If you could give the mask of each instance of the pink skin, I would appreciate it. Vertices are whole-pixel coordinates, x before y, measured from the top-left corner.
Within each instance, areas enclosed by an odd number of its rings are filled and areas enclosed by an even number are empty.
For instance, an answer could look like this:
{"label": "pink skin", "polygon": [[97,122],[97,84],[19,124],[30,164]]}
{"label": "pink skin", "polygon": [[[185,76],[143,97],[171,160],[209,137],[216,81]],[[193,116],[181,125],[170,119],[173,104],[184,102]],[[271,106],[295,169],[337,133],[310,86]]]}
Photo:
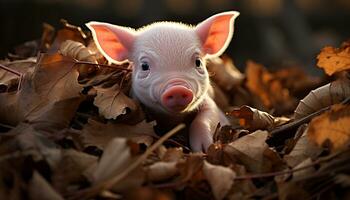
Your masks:
{"label": "pink skin", "polygon": [[227,47],[232,37],[234,20],[240,13],[231,11],[217,14],[211,17],[194,27],[188,26],[180,23],[170,22],[160,22],[152,24],[138,30],[133,29],[100,22],[91,22],[87,24],[100,51],[110,62],[119,64],[128,61],[132,63],[134,67],[133,70],[132,95],[160,117],[161,121],[172,121],[177,123],[184,119],[186,115],[196,111],[196,115],[191,124],[190,131],[190,144],[193,151],[206,151],[208,147],[212,142],[212,135],[218,123],[222,125],[229,125],[228,121],[224,115],[215,104],[208,92],[211,88],[209,80],[209,76],[205,66],[205,60],[210,57],[220,56]]}

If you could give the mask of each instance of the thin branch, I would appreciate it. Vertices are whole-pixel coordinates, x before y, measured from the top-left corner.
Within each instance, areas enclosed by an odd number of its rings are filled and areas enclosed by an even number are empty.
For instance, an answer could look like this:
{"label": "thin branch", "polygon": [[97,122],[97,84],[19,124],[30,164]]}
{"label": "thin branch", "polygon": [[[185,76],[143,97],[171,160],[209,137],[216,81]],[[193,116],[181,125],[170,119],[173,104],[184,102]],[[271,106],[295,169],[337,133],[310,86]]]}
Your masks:
{"label": "thin branch", "polygon": [[113,66],[106,64],[102,64],[85,61],[82,61],[74,59],[75,63],[78,64],[84,64],[98,66],[96,67],[100,66],[114,69],[119,69],[127,71],[132,71],[132,69],[128,68],[126,68],[118,66]]}

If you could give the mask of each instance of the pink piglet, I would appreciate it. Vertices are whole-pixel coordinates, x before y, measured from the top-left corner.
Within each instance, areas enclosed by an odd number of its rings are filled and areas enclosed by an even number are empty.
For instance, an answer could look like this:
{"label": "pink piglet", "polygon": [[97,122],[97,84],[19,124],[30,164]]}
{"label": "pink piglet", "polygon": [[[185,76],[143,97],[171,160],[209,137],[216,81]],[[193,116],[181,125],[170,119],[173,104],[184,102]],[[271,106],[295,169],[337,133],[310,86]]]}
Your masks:
{"label": "pink piglet", "polygon": [[235,11],[229,11],[214,15],[195,26],[191,26],[174,22],[158,22],[148,25],[137,30],[130,28],[99,22],[90,22],[85,25],[92,31],[94,41],[98,48],[108,61],[118,64],[129,62],[133,63],[132,82],[132,96],[143,104],[163,121],[181,122],[187,115],[195,113],[195,117],[191,123],[189,131],[190,146],[193,151],[207,151],[208,146],[213,143],[213,133],[218,123],[222,125],[230,125],[224,114],[217,106],[209,94],[211,87],[208,72],[206,68],[206,59],[219,56],[224,52],[231,40],[234,28],[234,22],[239,13]]}

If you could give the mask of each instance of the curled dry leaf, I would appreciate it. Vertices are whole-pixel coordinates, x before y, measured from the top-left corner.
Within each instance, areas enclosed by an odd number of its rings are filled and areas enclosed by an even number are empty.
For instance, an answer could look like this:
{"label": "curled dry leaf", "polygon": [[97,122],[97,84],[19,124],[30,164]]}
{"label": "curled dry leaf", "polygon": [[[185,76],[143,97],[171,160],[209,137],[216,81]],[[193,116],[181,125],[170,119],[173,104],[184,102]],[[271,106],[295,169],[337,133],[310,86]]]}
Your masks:
{"label": "curled dry leaf", "polygon": [[350,106],[346,105],[336,104],[328,111],[319,116],[316,117],[310,122],[308,131],[307,133],[310,140],[314,142],[321,147],[325,143],[330,146],[330,149],[334,151],[340,149],[346,148],[348,146],[350,139],[350,131],[349,127],[350,121]]}
{"label": "curled dry leaf", "polygon": [[258,96],[262,102],[264,106],[268,109],[275,108],[277,114],[281,113],[285,113],[293,110],[296,102],[295,99],[290,96],[288,89],[284,88],[280,81],[271,73],[267,71],[263,65],[256,63],[252,61],[247,61],[246,73],[247,79],[246,83],[246,87],[250,90],[250,92]]}
{"label": "curled dry leaf", "polygon": [[151,145],[153,138],[158,136],[154,132],[153,128],[155,125],[155,121],[148,123],[143,121],[135,125],[131,125],[115,123],[109,122],[106,124],[92,120],[89,120],[87,124],[83,128],[81,136],[82,137],[82,141],[85,147],[90,146],[96,146],[102,149],[104,149],[107,144],[114,138],[119,137],[127,138],[137,143],[143,143],[147,145]]}
{"label": "curled dry leaf", "polygon": [[[104,152],[95,169],[92,173],[87,175],[91,180],[93,184],[97,184],[105,180],[109,179],[113,176],[115,176],[122,172],[129,167],[132,162],[136,159],[136,155],[132,155],[132,150],[127,139],[123,138],[113,138],[108,144],[104,150]],[[114,186],[113,190],[118,192],[133,188],[141,185],[144,180],[144,172],[138,168],[136,168],[133,173],[131,173],[126,177],[122,183]]]}
{"label": "curled dry leaf", "polygon": [[350,41],[348,42],[344,42],[340,48],[336,48],[328,46],[324,47],[321,51],[317,58],[318,59],[317,66],[325,70],[326,74],[331,75],[335,74],[333,73],[339,72],[350,69]]}
{"label": "curled dry leaf", "polygon": [[221,58],[217,57],[209,60],[207,66],[208,70],[210,74],[214,74],[211,77],[216,84],[226,91],[230,90],[235,87],[241,84],[243,81],[245,77],[235,66],[232,61],[229,57],[225,57]]}
{"label": "curled dry leaf", "polygon": [[126,114],[128,109],[132,111],[135,111],[138,107],[135,101],[130,98],[123,93],[120,88],[116,83],[113,87],[108,88],[94,87],[97,91],[97,95],[94,100],[94,105],[98,107],[100,115],[104,116],[104,118],[109,119],[116,119],[119,115]]}
{"label": "curled dry leaf", "polygon": [[174,176],[179,173],[179,171],[177,167],[177,162],[169,162],[159,161],[145,168],[145,172],[146,174],[147,180],[152,181],[160,181],[168,179]]}
{"label": "curled dry leaf", "polygon": [[218,165],[213,165],[206,161],[204,161],[203,164],[203,172],[207,180],[211,187],[215,199],[220,200],[224,198],[227,195],[231,188],[234,182],[234,178],[236,177],[236,173],[231,169],[230,168]]}
{"label": "curled dry leaf", "polygon": [[240,138],[231,143],[230,143],[223,147],[226,155],[231,157],[231,160],[235,160],[238,161],[238,164],[242,164],[246,167],[248,171],[256,173],[270,172],[274,170],[279,169],[282,165],[282,160],[276,152],[269,148],[265,141],[266,141],[268,135],[268,131],[262,131],[258,130],[253,133]]}
{"label": "curled dry leaf", "polygon": [[294,118],[297,119],[304,117],[308,115],[321,109],[334,104],[339,103],[344,100],[348,97],[350,97],[350,79],[343,78],[330,83],[313,90],[304,98],[300,101],[297,107],[294,112]]}
{"label": "curled dry leaf", "polygon": [[288,122],[289,120],[288,118],[284,117],[275,117],[269,114],[268,113],[245,105],[240,107],[233,110],[230,114],[238,118],[239,118],[239,122],[241,126],[251,131],[254,131],[260,129],[271,129]]}

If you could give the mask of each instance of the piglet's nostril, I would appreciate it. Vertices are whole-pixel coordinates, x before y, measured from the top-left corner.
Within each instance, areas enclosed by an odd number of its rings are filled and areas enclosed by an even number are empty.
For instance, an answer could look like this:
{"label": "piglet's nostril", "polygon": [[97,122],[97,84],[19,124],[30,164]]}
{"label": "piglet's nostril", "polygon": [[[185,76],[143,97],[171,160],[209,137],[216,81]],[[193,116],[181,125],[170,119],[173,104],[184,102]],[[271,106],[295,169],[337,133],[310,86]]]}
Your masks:
{"label": "piglet's nostril", "polygon": [[170,110],[177,111],[183,110],[184,109],[192,102],[193,98],[193,94],[191,90],[183,86],[174,86],[169,88],[163,93],[163,94],[161,98],[161,102],[163,106]]}

